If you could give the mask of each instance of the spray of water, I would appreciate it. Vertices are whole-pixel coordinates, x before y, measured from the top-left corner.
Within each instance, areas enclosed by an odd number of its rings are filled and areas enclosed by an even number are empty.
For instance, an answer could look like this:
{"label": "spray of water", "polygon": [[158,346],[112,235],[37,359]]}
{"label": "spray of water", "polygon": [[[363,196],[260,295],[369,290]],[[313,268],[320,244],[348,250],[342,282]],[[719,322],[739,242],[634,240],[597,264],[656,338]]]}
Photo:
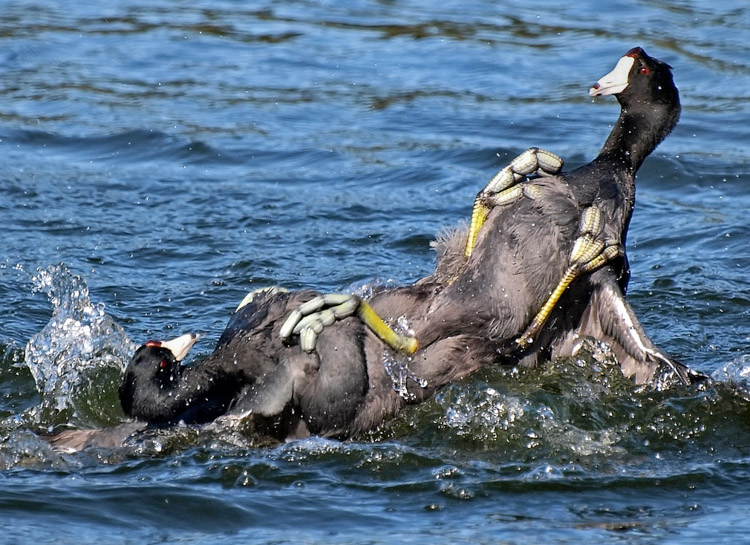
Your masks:
{"label": "spray of water", "polygon": [[33,291],[46,293],[53,307],[51,319],[42,330],[30,339],[25,348],[25,362],[47,407],[56,411],[63,411],[71,407],[74,391],[85,374],[93,370],[116,368],[121,371],[135,348],[123,329],[106,314],[102,304],[93,304],[90,299],[88,287],[82,277],[72,274],[64,264],[39,269],[33,280]]}

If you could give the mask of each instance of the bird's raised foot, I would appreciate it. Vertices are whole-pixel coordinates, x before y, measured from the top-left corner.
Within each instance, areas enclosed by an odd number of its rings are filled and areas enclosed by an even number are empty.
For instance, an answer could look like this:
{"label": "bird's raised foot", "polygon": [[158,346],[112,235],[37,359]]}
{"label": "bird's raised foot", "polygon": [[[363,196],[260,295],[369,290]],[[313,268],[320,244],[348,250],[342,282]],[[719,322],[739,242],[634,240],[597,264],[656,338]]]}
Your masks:
{"label": "bird's raised foot", "polygon": [[523,197],[534,199],[539,195],[539,189],[530,182],[524,180],[533,175],[550,176],[559,173],[563,165],[563,160],[558,156],[548,151],[536,147],[532,147],[516,157],[505,167],[499,171],[477,196],[474,203],[464,255],[468,258],[473,252],[478,234],[492,208],[512,203]]}
{"label": "bird's raised foot", "polygon": [[603,266],[607,263],[624,254],[624,250],[619,241],[611,239],[603,239],[602,235],[604,231],[604,217],[600,210],[595,204],[583,211],[579,220],[579,234],[573,245],[568,267],[558,284],[522,335],[516,339],[516,343],[518,351],[524,351],[531,346],[565,291],[575,279],[584,274],[595,270]]}
{"label": "bird's raised foot", "polygon": [[342,319],[352,315],[357,311],[361,301],[357,296],[346,294],[325,294],[314,298],[302,304],[296,309],[292,311],[282,326],[279,334],[283,342],[287,342],[292,335],[299,335],[301,348],[307,352],[312,352],[315,348],[317,337],[326,326],[330,326],[338,319]]}
{"label": "bird's raised foot", "polygon": [[414,353],[418,347],[417,340],[411,336],[398,334],[380,317],[368,303],[356,295],[348,294],[324,294],[316,297],[304,303],[292,312],[281,327],[280,334],[282,341],[288,342],[292,335],[299,335],[301,349],[307,352],[312,352],[315,348],[318,336],[324,329],[337,321],[356,314],[369,329],[387,345],[395,350],[409,354]]}

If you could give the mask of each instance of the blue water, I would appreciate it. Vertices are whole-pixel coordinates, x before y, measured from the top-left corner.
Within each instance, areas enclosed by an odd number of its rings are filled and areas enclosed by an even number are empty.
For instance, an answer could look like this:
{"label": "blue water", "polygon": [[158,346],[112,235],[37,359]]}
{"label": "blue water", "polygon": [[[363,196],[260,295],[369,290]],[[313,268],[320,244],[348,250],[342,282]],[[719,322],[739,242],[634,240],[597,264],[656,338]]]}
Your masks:
{"label": "blue water", "polygon": [[[72,2],[0,1],[0,479],[0,541],[10,543],[528,543],[740,543],[750,533],[750,314],[748,189],[750,182],[750,13],[745,0],[468,2],[386,1],[191,2],[169,1]],[[589,99],[587,89],[635,44],[672,65],[684,108],[680,124],[642,168],[628,246],[633,275],[628,296],[649,333],[661,347],[717,380],[713,387],[659,393],[637,390],[612,366],[562,360],[535,371],[489,370],[455,385],[366,438],[344,443],[315,439],[270,446],[229,424],[145,433],[122,448],[63,455],[52,452],[38,436],[53,430],[113,427],[124,420],[115,395],[120,374],[135,344],[188,332],[201,333],[196,355],[209,352],[235,306],[248,291],[262,286],[311,287],[326,291],[351,290],[374,283],[408,284],[430,272],[434,260],[428,244],[441,229],[468,217],[474,195],[507,160],[533,144],[553,150],[572,168],[594,157],[618,113],[614,98]]]}

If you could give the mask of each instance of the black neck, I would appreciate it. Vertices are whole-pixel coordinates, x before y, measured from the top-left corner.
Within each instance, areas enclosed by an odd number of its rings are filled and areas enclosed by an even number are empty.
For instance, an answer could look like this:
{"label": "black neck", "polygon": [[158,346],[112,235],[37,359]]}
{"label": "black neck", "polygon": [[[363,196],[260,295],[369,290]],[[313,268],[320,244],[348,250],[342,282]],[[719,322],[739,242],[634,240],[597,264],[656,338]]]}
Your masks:
{"label": "black neck", "polygon": [[623,104],[621,113],[612,131],[606,141],[599,155],[599,159],[614,162],[634,176],[645,159],[669,133],[676,124],[679,117],[680,108],[663,104],[651,104],[645,105],[640,103],[632,106]]}

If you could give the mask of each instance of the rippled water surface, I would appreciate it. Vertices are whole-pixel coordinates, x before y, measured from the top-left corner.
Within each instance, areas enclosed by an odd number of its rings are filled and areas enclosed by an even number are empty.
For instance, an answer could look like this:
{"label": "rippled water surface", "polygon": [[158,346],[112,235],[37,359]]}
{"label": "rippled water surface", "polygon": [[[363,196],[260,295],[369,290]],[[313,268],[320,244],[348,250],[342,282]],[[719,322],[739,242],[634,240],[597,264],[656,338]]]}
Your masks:
{"label": "rippled water surface", "polygon": [[[750,12],[744,0],[469,2],[384,1],[190,2],[32,2],[0,1],[0,469],[0,542],[17,543],[185,542],[190,543],[739,543],[750,532],[750,311],[749,258],[750,110]],[[238,301],[251,289],[271,285],[348,291],[375,282],[409,283],[429,273],[434,263],[428,243],[440,229],[468,217],[475,193],[509,158],[532,145],[549,148],[575,167],[595,156],[618,112],[614,98],[589,99],[587,89],[635,44],[672,65],[683,102],[682,122],[639,172],[636,210],[628,240],[633,276],[628,295],[650,335],[666,350],[717,380],[706,390],[639,391],[606,362],[558,361],[535,371],[489,370],[450,387],[365,439],[342,443],[315,438],[281,445],[265,445],[233,424],[143,432],[123,448],[62,455],[52,452],[39,435],[64,429],[112,428],[125,422],[115,395],[121,372],[135,346],[148,338],[201,332],[197,353],[208,353]]]}

